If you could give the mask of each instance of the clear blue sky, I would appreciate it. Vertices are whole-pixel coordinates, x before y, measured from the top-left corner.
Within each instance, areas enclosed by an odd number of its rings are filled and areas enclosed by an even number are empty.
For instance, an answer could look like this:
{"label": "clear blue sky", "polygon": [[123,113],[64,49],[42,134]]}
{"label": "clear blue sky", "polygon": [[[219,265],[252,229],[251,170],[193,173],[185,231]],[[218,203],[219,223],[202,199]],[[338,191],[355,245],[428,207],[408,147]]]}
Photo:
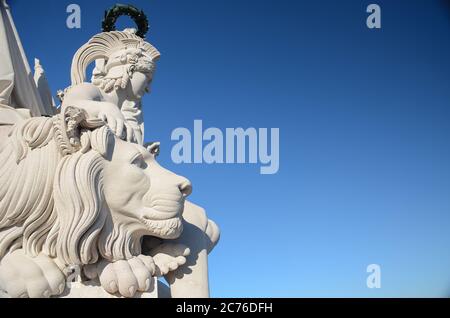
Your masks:
{"label": "clear blue sky", "polygon": [[[150,32],[147,39],[163,53],[154,80],[152,94],[144,98],[146,140],[161,140],[160,160],[163,165],[191,179],[195,188],[190,200],[203,206],[221,227],[222,239],[210,257],[210,280],[212,296],[303,296],[344,296],[369,297],[392,296],[450,296],[450,6],[447,1],[360,1],[176,0],[136,1],[132,3],[145,11],[150,21]],[[69,85],[70,63],[75,50],[99,30],[104,10],[116,1],[39,1],[9,0],[18,30],[29,59],[40,57],[54,92]],[[274,175],[260,175],[258,165],[172,164],[170,134],[175,127],[192,128],[194,119],[202,119],[204,127],[280,127],[280,171]],[[366,5],[377,2],[382,8],[382,30],[369,30],[366,26]],[[66,5],[77,2],[82,8],[81,29],[66,29]],[[366,288],[366,266],[372,263],[381,264],[382,289]],[[121,18],[119,26],[131,26],[131,22]]]}

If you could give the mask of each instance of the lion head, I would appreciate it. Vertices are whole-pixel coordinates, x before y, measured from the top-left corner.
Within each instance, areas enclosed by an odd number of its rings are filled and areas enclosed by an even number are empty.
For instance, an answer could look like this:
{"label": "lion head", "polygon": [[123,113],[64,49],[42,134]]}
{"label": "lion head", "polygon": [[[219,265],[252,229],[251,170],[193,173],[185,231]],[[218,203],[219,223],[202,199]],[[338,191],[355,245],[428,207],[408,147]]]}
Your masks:
{"label": "lion head", "polygon": [[177,238],[183,232],[181,219],[185,197],[191,193],[191,186],[188,180],[161,167],[156,160],[154,148],[147,149],[139,145],[126,142],[115,137],[103,123],[86,121],[83,112],[70,109],[65,113],[50,118],[42,117],[32,118],[17,124],[11,132],[0,154],[0,185],[0,259],[6,254],[20,248],[33,257],[42,252],[54,258],[61,264],[94,264],[100,257],[112,261],[130,258],[141,253],[141,240],[143,236],[153,236],[165,239]]}

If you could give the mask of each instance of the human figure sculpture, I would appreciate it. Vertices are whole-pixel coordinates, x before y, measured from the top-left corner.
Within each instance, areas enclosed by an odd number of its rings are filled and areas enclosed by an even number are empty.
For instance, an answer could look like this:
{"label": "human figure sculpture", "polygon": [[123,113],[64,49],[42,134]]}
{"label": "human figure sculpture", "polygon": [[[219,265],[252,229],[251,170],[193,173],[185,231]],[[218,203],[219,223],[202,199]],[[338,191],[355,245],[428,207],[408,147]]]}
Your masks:
{"label": "human figure sculpture", "polygon": [[[142,96],[149,91],[156,62],[160,55],[157,49],[150,44],[134,34],[133,29],[122,31],[103,32],[94,36],[76,52],[72,62],[71,73],[72,85],[65,90],[62,100],[62,110],[69,106],[80,108],[85,110],[90,118],[98,118],[103,119],[118,137],[136,143],[143,144],[143,119],[141,105]],[[86,82],[86,67],[95,60],[96,66],[93,72],[92,82]]]}

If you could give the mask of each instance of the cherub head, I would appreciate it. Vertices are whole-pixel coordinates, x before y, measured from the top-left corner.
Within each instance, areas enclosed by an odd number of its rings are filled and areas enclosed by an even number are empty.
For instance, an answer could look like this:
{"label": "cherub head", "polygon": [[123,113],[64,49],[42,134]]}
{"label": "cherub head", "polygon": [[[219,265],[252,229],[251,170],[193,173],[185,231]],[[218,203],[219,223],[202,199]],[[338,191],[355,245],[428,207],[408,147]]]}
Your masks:
{"label": "cherub head", "polygon": [[92,83],[108,93],[114,90],[127,90],[127,96],[139,99],[149,90],[149,85],[152,79],[156,61],[160,55],[157,49],[150,44],[134,34],[133,29],[128,29],[122,32],[118,31],[106,32],[98,34],[92,38],[76,52],[72,62],[71,76],[73,85],[81,83],[85,80],[87,66],[95,60],[96,66],[93,72]]}

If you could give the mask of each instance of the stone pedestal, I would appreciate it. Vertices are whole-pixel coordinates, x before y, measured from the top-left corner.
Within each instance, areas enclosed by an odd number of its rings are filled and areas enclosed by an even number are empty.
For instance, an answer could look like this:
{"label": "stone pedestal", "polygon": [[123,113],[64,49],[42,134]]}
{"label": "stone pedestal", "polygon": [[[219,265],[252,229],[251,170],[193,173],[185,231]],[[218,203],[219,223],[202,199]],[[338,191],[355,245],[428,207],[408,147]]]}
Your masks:
{"label": "stone pedestal", "polygon": [[[77,282],[71,283],[71,287],[66,289],[63,294],[58,297],[60,298],[124,298],[119,295],[112,295],[107,292],[101,287],[97,281],[87,281],[85,282]],[[155,288],[158,280],[153,277],[149,292],[137,292],[133,298],[158,298],[158,288]]]}

